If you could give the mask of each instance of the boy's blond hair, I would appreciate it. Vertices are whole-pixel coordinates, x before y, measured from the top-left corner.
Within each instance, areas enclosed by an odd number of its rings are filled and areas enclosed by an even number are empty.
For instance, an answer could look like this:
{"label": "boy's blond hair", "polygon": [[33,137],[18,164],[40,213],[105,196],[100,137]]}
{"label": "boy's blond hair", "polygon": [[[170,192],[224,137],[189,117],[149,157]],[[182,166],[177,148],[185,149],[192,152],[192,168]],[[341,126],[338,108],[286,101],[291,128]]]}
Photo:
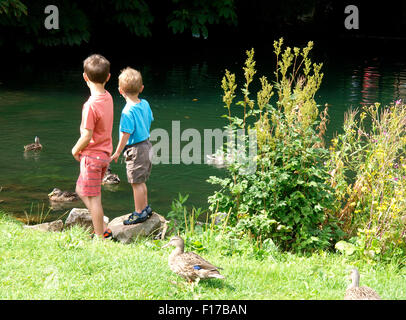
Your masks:
{"label": "boy's blond hair", "polygon": [[119,76],[119,86],[122,91],[127,94],[139,94],[143,85],[142,76],[140,72],[139,71],[129,67],[127,67],[121,71],[121,73]]}

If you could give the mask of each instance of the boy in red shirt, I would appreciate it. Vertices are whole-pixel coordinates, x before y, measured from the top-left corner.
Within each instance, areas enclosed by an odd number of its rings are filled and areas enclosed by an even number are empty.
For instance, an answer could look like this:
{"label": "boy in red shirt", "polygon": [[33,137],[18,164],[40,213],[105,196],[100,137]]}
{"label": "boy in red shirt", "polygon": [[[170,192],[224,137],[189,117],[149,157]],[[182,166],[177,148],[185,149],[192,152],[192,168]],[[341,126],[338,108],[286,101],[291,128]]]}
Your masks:
{"label": "boy in red shirt", "polygon": [[92,94],[83,106],[82,113],[82,118],[80,128],[80,137],[75,145],[72,149],[72,154],[75,159],[80,162],[80,174],[76,184],[76,191],[90,212],[95,234],[106,238],[111,236],[111,232],[103,220],[104,214],[101,199],[101,183],[110,162],[110,157],[113,149],[112,142],[113,112],[113,103],[111,95],[104,87],[110,76],[110,64],[108,60],[102,56],[94,54],[88,57],[84,62],[84,70],[83,77]]}

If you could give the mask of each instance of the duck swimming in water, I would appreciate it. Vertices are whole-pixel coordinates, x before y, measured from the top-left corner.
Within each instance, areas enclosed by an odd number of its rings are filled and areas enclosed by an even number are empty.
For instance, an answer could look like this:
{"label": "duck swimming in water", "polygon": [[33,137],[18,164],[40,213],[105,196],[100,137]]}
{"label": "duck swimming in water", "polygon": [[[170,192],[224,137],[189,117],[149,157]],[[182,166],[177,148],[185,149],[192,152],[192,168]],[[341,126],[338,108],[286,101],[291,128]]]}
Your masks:
{"label": "duck swimming in water", "polygon": [[219,168],[223,168],[231,164],[234,160],[234,158],[232,154],[225,154],[223,151],[219,150],[216,153],[212,154],[207,154],[206,157],[206,163],[209,165],[213,165]]}
{"label": "duck swimming in water", "polygon": [[111,171],[110,165],[107,170],[104,177],[102,183],[104,185],[118,184],[120,181],[120,180],[117,174],[113,174]]}
{"label": "duck swimming in water", "polygon": [[68,202],[80,200],[78,194],[74,192],[62,191],[60,189],[56,188],[54,188],[51,193],[48,194],[48,196],[51,201],[60,202]]}
{"label": "duck swimming in water", "polygon": [[42,145],[40,143],[39,138],[37,135],[34,140],[36,142],[25,146],[24,147],[24,151],[38,151],[42,150]]}

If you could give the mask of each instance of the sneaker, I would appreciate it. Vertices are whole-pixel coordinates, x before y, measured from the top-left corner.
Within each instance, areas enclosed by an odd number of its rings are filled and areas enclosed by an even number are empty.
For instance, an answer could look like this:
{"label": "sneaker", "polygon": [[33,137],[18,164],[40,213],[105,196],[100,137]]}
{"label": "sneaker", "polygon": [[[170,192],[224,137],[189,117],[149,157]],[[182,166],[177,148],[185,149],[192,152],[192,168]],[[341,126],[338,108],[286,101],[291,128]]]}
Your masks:
{"label": "sneaker", "polygon": [[[107,228],[108,229],[104,230],[103,234],[103,238],[106,239],[111,239],[112,237],[112,233],[111,229]],[[92,239],[94,238],[95,234],[95,232],[93,231],[90,237]]]}
{"label": "sneaker", "polygon": [[112,233],[111,229],[108,228],[104,231],[103,236],[105,239],[111,239],[112,237]]}
{"label": "sneaker", "polygon": [[143,210],[147,211],[148,216],[150,217],[152,215],[152,211],[153,212],[151,207],[149,206],[151,205],[147,205],[145,209]]}
{"label": "sneaker", "polygon": [[143,222],[147,220],[149,216],[147,212],[148,211],[144,209],[141,213],[139,213],[135,211],[130,215],[128,219],[123,221],[124,226],[125,225],[128,225],[135,224]]}

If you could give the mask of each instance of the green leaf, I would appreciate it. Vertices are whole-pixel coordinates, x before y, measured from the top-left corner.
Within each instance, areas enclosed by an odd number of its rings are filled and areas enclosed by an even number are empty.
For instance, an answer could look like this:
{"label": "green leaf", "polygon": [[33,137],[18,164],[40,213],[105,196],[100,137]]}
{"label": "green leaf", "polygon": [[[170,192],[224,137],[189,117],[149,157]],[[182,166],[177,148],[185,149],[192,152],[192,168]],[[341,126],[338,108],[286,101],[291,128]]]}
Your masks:
{"label": "green leaf", "polygon": [[208,28],[207,30],[206,26],[202,26],[201,28],[203,36],[205,39],[208,37]]}
{"label": "green leaf", "polygon": [[343,241],[340,241],[335,244],[335,248],[339,251],[345,255],[351,255],[356,251],[356,247],[352,244],[348,242],[341,240]]}

